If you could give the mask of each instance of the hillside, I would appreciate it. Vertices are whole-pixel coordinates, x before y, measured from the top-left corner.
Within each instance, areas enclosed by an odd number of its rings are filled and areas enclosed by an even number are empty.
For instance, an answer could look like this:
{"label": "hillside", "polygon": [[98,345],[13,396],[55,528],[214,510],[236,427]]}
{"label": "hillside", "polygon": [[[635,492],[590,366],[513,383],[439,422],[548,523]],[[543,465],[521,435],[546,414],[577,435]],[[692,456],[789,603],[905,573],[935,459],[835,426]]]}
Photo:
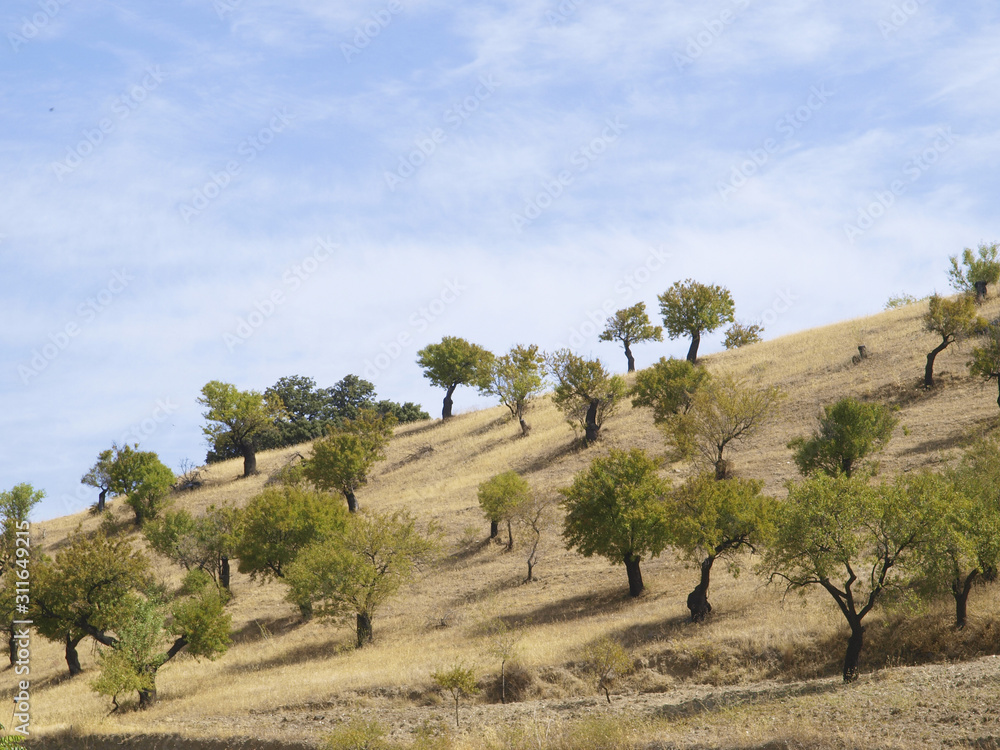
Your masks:
{"label": "hillside", "polygon": [[[583,721],[629,734],[646,747],[756,747],[777,739],[794,747],[936,747],[1000,736],[1000,667],[986,655],[1000,652],[1000,615],[995,586],[974,591],[967,630],[951,632],[947,602],[912,616],[872,615],[860,684],[845,688],[837,680],[846,628],[825,592],[787,598],[748,572],[735,579],[721,569],[714,575],[712,597],[716,610],[705,625],[688,625],[685,600],[697,577],[670,552],[642,564],[648,593],[637,601],[627,600],[624,569],[562,549],[556,524],[543,539],[536,583],[524,585],[524,553],[484,542],[489,530],[476,501],[477,484],[499,472],[515,468],[537,491],[551,496],[601,452],[635,446],[660,454],[664,444],[647,411],[625,407],[607,421],[600,444],[586,451],[575,448],[571,429],[546,397],[527,416],[533,430],[524,439],[501,407],[400,427],[370,484],[357,494],[362,508],[408,509],[423,522],[434,520],[444,532],[443,556],[374,619],[376,644],[355,652],[352,627],[314,621],[303,624],[278,583],[261,586],[234,572],[234,646],[215,663],[181,656],[162,670],[157,680],[160,702],[153,710],[109,715],[108,702],[88,689],[96,658],[86,640],[80,652],[87,674],[69,681],[59,645],[34,640],[32,729],[53,739],[36,746],[87,746],[81,736],[181,735],[188,738],[256,738],[314,746],[347,717],[376,717],[406,741],[420,725],[447,724],[452,710],[430,681],[430,672],[463,659],[486,677],[499,671],[480,634],[482,620],[501,615],[525,629],[518,659],[533,680],[525,701],[511,706],[490,705],[483,695],[467,709],[460,747],[576,747],[568,737]],[[710,371],[758,374],[787,393],[781,415],[751,446],[733,453],[736,475],[765,479],[767,491],[781,497],[785,481],[797,475],[786,443],[813,430],[820,407],[849,394],[898,405],[901,424],[880,463],[889,475],[946,465],[973,436],[991,432],[997,424],[996,386],[967,377],[968,347],[951,346],[937,360],[938,387],[927,393],[920,385],[925,355],[937,342],[920,327],[926,302],[704,358]],[[240,479],[241,461],[206,468],[202,488],[175,496],[175,504],[196,513],[222,501],[242,505],[306,445],[259,455],[257,478]],[[580,651],[604,633],[616,636],[629,648],[639,667],[607,707],[579,671]],[[74,528],[95,529],[99,521],[85,513],[35,525],[36,543],[51,555]],[[158,573],[173,586],[181,579],[178,571],[160,559]],[[654,346],[639,349],[639,367],[656,359]],[[676,482],[691,468],[676,464],[663,472]],[[117,501],[110,505],[127,529],[128,508]],[[997,318],[1000,302],[990,301],[982,314]],[[866,345],[870,357],[854,365],[858,345]],[[147,740],[131,746],[167,747]]]}

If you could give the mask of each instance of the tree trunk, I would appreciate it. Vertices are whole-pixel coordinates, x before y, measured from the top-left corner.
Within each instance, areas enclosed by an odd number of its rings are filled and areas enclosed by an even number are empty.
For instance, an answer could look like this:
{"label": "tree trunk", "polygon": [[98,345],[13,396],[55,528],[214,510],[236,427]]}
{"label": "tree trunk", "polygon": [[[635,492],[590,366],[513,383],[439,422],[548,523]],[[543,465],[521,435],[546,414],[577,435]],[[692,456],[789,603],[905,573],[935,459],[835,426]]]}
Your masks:
{"label": "tree trunk", "polygon": [[229,557],[227,556],[221,556],[220,561],[220,570],[219,577],[220,585],[231,595],[232,594],[230,585],[231,579],[231,573]]}
{"label": "tree trunk", "polygon": [[999,408],[1000,406],[1000,374],[999,374],[995,377],[997,377],[998,387],[998,396],[997,403]]}
{"label": "tree trunk", "polygon": [[700,332],[692,332],[692,341],[687,356],[687,361],[693,364],[697,364],[697,356],[700,343]]}
{"label": "tree trunk", "polygon": [[365,644],[373,642],[373,632],[371,618],[368,613],[358,613],[356,617],[357,648],[362,648]]}
{"label": "tree trunk", "polygon": [[505,658],[501,662],[501,702],[504,706],[506,703],[506,692],[505,669]]}
{"label": "tree trunk", "polygon": [[513,548],[512,523],[509,518],[506,522],[508,534],[508,540],[506,549],[509,553]]}
{"label": "tree trunk", "polygon": [[358,505],[356,497],[353,491],[346,488],[343,492],[347,500],[349,512],[353,514],[358,511]]}
{"label": "tree trunk", "polygon": [[644,587],[640,567],[640,558],[634,555],[627,554],[623,557],[627,573],[629,586],[629,595],[636,598],[642,594]]}
{"label": "tree trunk", "polygon": [[983,281],[973,282],[975,291],[976,301],[978,303],[985,301],[987,294],[987,282]]}
{"label": "tree trunk", "polygon": [[715,558],[710,556],[701,563],[701,578],[699,584],[689,595],[687,599],[687,606],[691,613],[691,622],[703,622],[706,616],[713,610],[707,598],[707,593],[709,588],[711,571]]}
{"label": "tree trunk", "polygon": [[859,345],[858,347],[859,355],[859,359],[863,360],[868,358],[868,354],[866,345]]}
{"label": "tree trunk", "polygon": [[841,461],[841,469],[843,473],[846,478],[851,478],[852,475],[854,459],[850,457],[844,456]]}
{"label": "tree trunk", "polygon": [[157,692],[154,683],[154,685],[151,689],[138,691],[139,697],[139,710],[150,708],[156,704],[157,700]]}
{"label": "tree trunk", "polygon": [[715,480],[720,481],[726,480],[730,477],[731,471],[730,462],[721,457],[721,452],[715,463]]}
{"label": "tree trunk", "polygon": [[585,418],[585,443],[590,444],[596,441],[599,433],[600,427],[597,423],[597,416],[598,408],[600,403],[599,399],[592,399],[587,410]]}
{"label": "tree trunk", "polygon": [[454,384],[447,387],[446,395],[443,400],[442,419],[447,419],[452,417],[452,412],[453,402],[452,398],[453,394],[456,389],[458,384]]}
{"label": "tree trunk", "polygon": [[78,645],[83,636],[73,639],[68,633],[65,640],[65,657],[69,671],[71,678],[83,672],[82,668],[77,650]]}
{"label": "tree trunk", "polygon": [[624,348],[627,359],[628,365],[628,372],[630,373],[635,372],[635,362],[634,357],[628,344],[626,343]]}
{"label": "tree trunk", "polygon": [[848,683],[858,680],[859,672],[858,666],[860,654],[862,649],[864,628],[859,622],[855,623],[851,622],[851,633],[846,651],[843,672],[843,682]]}
{"label": "tree trunk", "polygon": [[99,497],[97,507],[98,514],[104,512],[106,504],[106,497],[109,490],[102,488]]}
{"label": "tree trunk", "polygon": [[522,436],[527,436],[530,430],[530,427],[522,417],[519,420],[519,424],[522,432]]}
{"label": "tree trunk", "polygon": [[946,348],[950,342],[945,341],[937,347],[927,355],[925,370],[924,383],[924,387],[932,387],[934,383],[933,380],[933,369],[936,356]]}
{"label": "tree trunk", "polygon": [[963,583],[955,581],[952,586],[952,592],[955,599],[956,607],[956,618],[955,627],[959,629],[964,628],[967,623],[967,604],[969,595],[974,581],[979,574],[979,570],[974,570],[968,575]]}
{"label": "tree trunk", "polygon": [[490,540],[494,539],[498,536],[499,530],[499,522],[497,521],[491,520],[490,527]]}
{"label": "tree trunk", "polygon": [[527,564],[528,570],[526,579],[524,583],[529,583],[533,581],[534,554],[527,559]]}
{"label": "tree trunk", "polygon": [[243,477],[249,477],[257,474],[256,450],[251,446],[244,446],[241,450],[244,461],[244,468]]}

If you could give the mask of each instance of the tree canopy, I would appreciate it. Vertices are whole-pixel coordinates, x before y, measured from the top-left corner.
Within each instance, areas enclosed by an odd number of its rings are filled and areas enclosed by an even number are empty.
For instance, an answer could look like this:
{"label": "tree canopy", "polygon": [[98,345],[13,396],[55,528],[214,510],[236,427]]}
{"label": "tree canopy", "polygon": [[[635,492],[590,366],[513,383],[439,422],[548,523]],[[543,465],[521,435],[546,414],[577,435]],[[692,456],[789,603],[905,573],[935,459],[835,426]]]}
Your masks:
{"label": "tree canopy", "polygon": [[493,356],[489,351],[462,338],[445,336],[440,343],[431,344],[418,351],[418,364],[424,371],[424,376],[436,387],[444,388],[446,392],[443,402],[442,418],[446,419],[452,416],[453,401],[452,397],[456,388],[460,385],[479,386],[485,382]]}
{"label": "tree canopy", "polygon": [[825,406],[818,431],[809,439],[797,438],[787,445],[795,452],[793,458],[801,473],[806,474],[817,471],[831,475],[842,474],[850,478],[865,458],[884,449],[890,439],[898,421],[889,407],[876,403],[865,403],[848,396],[832,405]]}
{"label": "tree canopy", "polygon": [[514,471],[507,471],[496,475],[480,484],[478,490],[479,504],[491,525],[490,539],[496,538],[500,521],[507,524],[508,537],[507,549],[512,550],[513,544],[512,523],[520,508],[531,500],[531,489],[527,481]]}
{"label": "tree canopy", "polygon": [[933,371],[936,357],[950,345],[972,336],[979,330],[986,327],[987,322],[978,316],[974,300],[970,295],[962,295],[951,301],[936,294],[929,299],[929,308],[923,317],[924,329],[941,337],[941,341],[937,347],[927,354],[924,379],[924,386],[930,387],[934,386]]}
{"label": "tree canopy", "polygon": [[581,424],[584,428],[584,441],[588,444],[596,441],[605,419],[612,414],[627,392],[625,381],[621,376],[609,374],[599,360],[586,360],[564,348],[546,356],[547,369],[557,381],[552,401],[566,416],[571,425]]}
{"label": "tree canopy", "polygon": [[[1000,279],[1000,261],[998,257],[1000,253],[1000,243],[980,243],[976,252],[969,248],[964,249],[960,261],[958,255],[949,258],[951,267],[948,274],[951,285],[957,291],[964,294],[974,294],[979,302],[984,297],[989,284],[996,284]],[[977,283],[982,285],[980,290],[976,290]]]}
{"label": "tree canopy", "polygon": [[654,365],[637,373],[631,392],[633,407],[650,407],[653,411],[653,419],[656,424],[661,424],[669,420],[672,416],[686,411],[690,408],[693,396],[703,384],[710,379],[709,371],[686,360],[661,358]]}
{"label": "tree canopy", "polygon": [[664,327],[670,339],[691,336],[691,343],[687,356],[688,361],[696,364],[699,345],[703,334],[714,331],[725,323],[734,321],[735,308],[729,289],[716,285],[705,285],[688,278],[683,282],[676,282],[665,292],[658,296]]}
{"label": "tree canopy", "polygon": [[658,556],[669,543],[666,497],[669,491],[669,484],[657,475],[657,463],[638,448],[627,452],[612,449],[608,456],[595,458],[588,469],[576,475],[571,486],[559,490],[566,513],[563,532],[567,548],[574,548],[587,558],[596,554],[615,564],[625,564],[631,597],[639,596],[644,589],[639,562],[644,556]]}
{"label": "tree canopy", "polygon": [[484,369],[484,375],[480,388],[483,393],[497,397],[503,405],[507,407],[512,417],[518,421],[524,436],[528,433],[529,427],[524,418],[525,413],[531,400],[540,394],[545,384],[543,377],[544,357],[535,345],[515,345],[508,354],[493,359]]}
{"label": "tree canopy", "polygon": [[126,496],[126,503],[133,509],[136,525],[141,527],[145,522],[156,517],[161,511],[166,503],[170,490],[176,479],[172,470],[162,463],[155,452],[140,451],[137,444],[133,446],[126,445],[122,447],[113,446],[114,457],[109,468],[109,492],[115,495]]}
{"label": "tree canopy", "polygon": [[202,388],[202,395],[197,402],[208,409],[202,414],[209,423],[202,430],[215,450],[228,447],[239,453],[244,459],[244,478],[256,474],[256,453],[268,443],[275,443],[275,420],[281,410],[281,403],[252,390],[240,391],[234,385],[217,381],[211,381]]}

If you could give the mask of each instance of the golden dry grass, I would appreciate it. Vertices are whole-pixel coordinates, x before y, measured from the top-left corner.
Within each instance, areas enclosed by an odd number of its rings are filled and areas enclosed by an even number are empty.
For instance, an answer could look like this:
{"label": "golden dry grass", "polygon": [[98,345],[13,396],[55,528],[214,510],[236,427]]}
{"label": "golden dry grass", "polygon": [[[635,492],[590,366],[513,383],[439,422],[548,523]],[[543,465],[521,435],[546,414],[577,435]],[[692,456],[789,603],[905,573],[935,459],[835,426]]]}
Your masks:
{"label": "golden dry grass", "polygon": [[[535,584],[521,585],[526,569],[521,548],[510,554],[484,540],[489,530],[476,501],[478,483],[499,472],[515,468],[539,493],[552,497],[595,457],[611,448],[639,447],[662,454],[664,444],[647,411],[624,407],[607,422],[599,446],[581,451],[561,414],[545,398],[530,412],[531,434],[523,438],[500,407],[400,428],[370,482],[358,495],[362,508],[407,509],[423,521],[435,521],[443,531],[443,556],[374,619],[376,644],[355,652],[351,627],[319,622],[301,623],[278,582],[260,586],[234,573],[234,644],[227,654],[213,663],[180,656],[161,671],[158,682],[161,701],[153,710],[108,716],[109,705],[86,685],[94,673],[94,654],[83,647],[84,677],[68,681],[59,646],[39,640],[33,644],[34,730],[49,733],[70,729],[87,734],[179,733],[193,737],[251,736],[316,741],[330,726],[309,725],[309,714],[370,707],[384,717],[397,710],[412,724],[421,716],[446,715],[430,682],[430,672],[461,659],[491,673],[497,667],[486,651],[480,625],[485,618],[501,616],[525,630],[518,660],[538,676],[535,697],[575,699],[592,692],[576,665],[583,646],[601,635],[612,634],[628,647],[640,666],[625,687],[633,696],[780,680],[827,679],[836,672],[845,638],[840,617],[823,593],[786,597],[748,572],[736,580],[720,570],[713,581],[714,615],[704,626],[688,625],[685,599],[695,574],[670,553],[642,565],[649,593],[636,601],[627,599],[624,570],[562,549],[556,523],[544,539]],[[937,359],[938,387],[928,393],[920,386],[925,354],[937,343],[920,325],[926,302],[705,358],[710,370],[757,376],[788,394],[779,417],[750,445],[734,453],[736,474],[764,479],[767,490],[781,496],[784,482],[796,476],[787,441],[812,431],[822,406],[849,394],[898,404],[902,424],[881,460],[883,473],[894,474],[948,463],[972,436],[993,430],[997,418],[996,389],[966,376],[967,347],[952,346]],[[950,659],[972,658],[995,643],[1000,611],[990,595],[977,589],[970,606],[974,626],[960,644],[950,635],[947,610],[931,608],[913,625],[883,614],[873,618],[862,666],[869,669],[931,659],[948,644]],[[176,505],[198,513],[214,503],[245,504],[272,475],[308,445],[259,455],[259,477],[240,479],[241,461],[207,467],[202,488],[176,496]],[[755,720],[728,706],[698,714],[706,741],[745,747],[779,734],[774,721]],[[52,555],[75,528],[95,529],[100,521],[86,513],[37,524],[41,546]],[[684,717],[635,728],[635,736],[692,737]],[[161,559],[157,567],[165,581],[177,584],[179,572]],[[809,712],[808,701],[835,700],[823,694],[802,698],[789,711]],[[677,482],[693,469],[677,465],[663,471]],[[111,508],[127,529],[127,522],[129,509],[116,500]],[[871,355],[857,366],[850,361],[861,343]],[[982,314],[996,317],[1000,303],[991,301]],[[465,739],[471,748],[489,738]]]}

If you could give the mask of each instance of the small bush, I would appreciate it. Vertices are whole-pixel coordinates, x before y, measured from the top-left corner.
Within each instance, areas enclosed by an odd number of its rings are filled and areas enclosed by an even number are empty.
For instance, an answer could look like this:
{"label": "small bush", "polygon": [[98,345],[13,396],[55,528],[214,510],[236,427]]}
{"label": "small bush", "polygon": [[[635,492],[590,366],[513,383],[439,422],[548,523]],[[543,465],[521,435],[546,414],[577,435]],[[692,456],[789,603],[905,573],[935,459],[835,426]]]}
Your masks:
{"label": "small bush", "polygon": [[[511,662],[506,665],[504,672],[506,699],[506,703],[520,702],[527,699],[531,694],[536,681],[533,671],[516,662]],[[489,676],[483,688],[483,692],[488,702],[493,703],[500,703],[502,687],[501,682],[501,674],[498,672]]]}
{"label": "small bush", "polygon": [[379,721],[367,721],[358,719],[351,721],[339,727],[325,737],[322,746],[323,750],[401,750],[401,746],[387,739],[388,730]]}

